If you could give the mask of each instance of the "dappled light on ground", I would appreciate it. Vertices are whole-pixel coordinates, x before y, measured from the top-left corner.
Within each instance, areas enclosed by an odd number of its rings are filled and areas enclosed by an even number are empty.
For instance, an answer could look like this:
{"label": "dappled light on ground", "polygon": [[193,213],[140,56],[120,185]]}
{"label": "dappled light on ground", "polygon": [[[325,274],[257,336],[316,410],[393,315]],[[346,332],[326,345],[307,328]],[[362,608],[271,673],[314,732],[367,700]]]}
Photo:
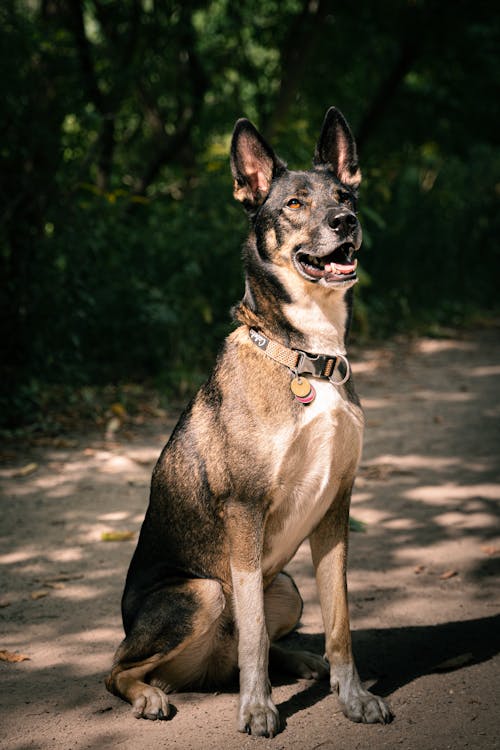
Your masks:
{"label": "dappled light on ground", "polygon": [[[432,715],[434,731],[443,743],[453,728],[467,738],[466,720],[484,741],[476,747],[490,748],[493,673],[498,667],[498,582],[500,546],[498,503],[500,496],[498,421],[493,416],[500,347],[484,332],[479,339],[421,340],[357,354],[357,385],[364,404],[367,425],[365,447],[353,498],[352,516],[365,524],[365,532],[351,534],[349,577],[354,644],[362,676],[390,699],[397,716],[393,726],[366,729],[346,722],[326,685],[275,677],[275,698],[287,723],[286,732],[273,741],[272,748],[327,748],[331,731],[339,748],[369,742],[374,749],[406,743],[410,748],[438,748],[426,719]],[[0,471],[4,494],[0,535],[0,648],[29,656],[27,661],[0,664],[5,710],[0,732],[6,748],[80,748],[165,746],[171,737],[176,747],[197,750],[196,731],[226,747],[254,747],[253,740],[234,735],[235,693],[174,695],[177,714],[171,722],[148,724],[130,719],[127,706],[106,693],[102,682],[122,634],[119,610],[124,577],[146,506],[151,470],[168,432],[162,430],[134,441],[79,439],[74,448],[32,448]],[[288,568],[298,582],[305,604],[301,630],[291,641],[322,653],[322,626],[309,550],[305,542]],[[444,705],[451,728],[441,724],[435,709]],[[21,738],[18,716],[23,716]]]}

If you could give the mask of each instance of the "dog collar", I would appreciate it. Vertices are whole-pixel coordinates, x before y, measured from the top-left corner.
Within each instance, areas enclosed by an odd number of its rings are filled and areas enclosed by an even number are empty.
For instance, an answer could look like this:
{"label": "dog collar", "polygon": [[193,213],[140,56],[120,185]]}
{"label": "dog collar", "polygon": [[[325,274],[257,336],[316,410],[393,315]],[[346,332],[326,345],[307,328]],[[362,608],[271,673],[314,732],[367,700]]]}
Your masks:
{"label": "dog collar", "polygon": [[[296,377],[306,373],[318,378],[327,379],[335,386],[343,385],[350,378],[350,365],[346,356],[340,353],[335,356],[320,354],[311,354],[301,350],[288,348],[268,338],[254,328],[249,328],[249,336],[251,341],[269,357],[275,361],[289,368]],[[340,381],[334,378],[336,368],[341,377]],[[344,374],[339,370],[343,364]]]}

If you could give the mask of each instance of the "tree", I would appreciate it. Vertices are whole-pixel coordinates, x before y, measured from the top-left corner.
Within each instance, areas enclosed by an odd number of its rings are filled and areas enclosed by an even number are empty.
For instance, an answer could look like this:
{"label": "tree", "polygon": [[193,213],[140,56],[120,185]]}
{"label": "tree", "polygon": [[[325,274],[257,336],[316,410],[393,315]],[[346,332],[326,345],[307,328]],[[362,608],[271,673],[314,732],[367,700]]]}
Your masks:
{"label": "tree", "polygon": [[7,0],[0,9],[0,58],[3,70],[0,271],[2,275],[3,380],[15,413],[30,411],[36,383],[58,381],[79,383],[155,376],[166,371],[171,385],[201,376],[229,322],[228,310],[242,292],[238,248],[244,235],[244,219],[232,204],[227,159],[228,139],[234,120],[244,114],[256,121],[292,166],[307,166],[323,114],[332,103],[343,110],[357,133],[364,176],[362,207],[366,251],[361,258],[367,284],[360,291],[366,318],[377,331],[420,321],[458,321],[466,307],[492,307],[497,299],[494,270],[498,265],[498,133],[494,92],[500,69],[497,58],[499,21],[492,2],[388,1],[383,7],[365,0],[353,5],[342,0],[257,0],[252,2],[148,0],[42,0],[38,2]]}

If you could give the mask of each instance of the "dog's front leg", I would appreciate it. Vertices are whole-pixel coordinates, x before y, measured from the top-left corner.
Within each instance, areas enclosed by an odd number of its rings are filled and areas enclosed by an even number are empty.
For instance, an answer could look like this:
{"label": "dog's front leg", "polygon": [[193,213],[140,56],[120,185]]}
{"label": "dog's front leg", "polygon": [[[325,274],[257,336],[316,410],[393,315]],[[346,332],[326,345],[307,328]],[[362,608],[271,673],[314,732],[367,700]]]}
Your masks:
{"label": "dog's front leg", "polygon": [[230,508],[227,514],[227,527],[230,543],[231,569],[235,615],[238,632],[238,661],[240,673],[240,698],[238,718],[238,730],[257,736],[273,737],[279,730],[279,715],[271,697],[271,687],[268,674],[269,640],[265,620],[263,582],[261,563],[263,518],[253,509],[237,505]]}
{"label": "dog's front leg", "polygon": [[345,715],[353,721],[369,723],[385,723],[391,721],[391,712],[382,699],[366,690],[362,685],[353,659],[348,607],[346,573],[350,494],[350,490],[338,495],[326,515],[310,536],[310,542],[313,561],[315,568],[325,631],[326,655],[330,663],[330,679],[332,690],[338,693],[342,709]]}

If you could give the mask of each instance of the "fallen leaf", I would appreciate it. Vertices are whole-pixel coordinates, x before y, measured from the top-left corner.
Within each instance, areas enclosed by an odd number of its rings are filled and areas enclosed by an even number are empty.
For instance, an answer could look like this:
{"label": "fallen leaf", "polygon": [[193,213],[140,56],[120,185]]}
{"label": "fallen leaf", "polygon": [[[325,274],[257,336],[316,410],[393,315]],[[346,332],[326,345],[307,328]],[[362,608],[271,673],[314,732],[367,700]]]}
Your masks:
{"label": "fallen leaf", "polygon": [[440,663],[434,667],[434,671],[446,671],[450,670],[455,669],[471,662],[474,658],[472,653],[465,653],[458,656],[450,658]]}
{"label": "fallen leaf", "polygon": [[370,479],[382,481],[386,481],[393,472],[393,467],[388,464],[371,464],[361,468],[362,475],[368,479]]}
{"label": "fallen leaf", "polygon": [[11,602],[9,600],[5,599],[1,599],[0,602],[0,608],[4,608],[10,606]]}
{"label": "fallen leaf", "polygon": [[442,580],[447,580],[457,575],[458,575],[458,571],[450,569],[442,573],[437,577]]}
{"label": "fallen leaf", "polygon": [[365,533],[366,531],[366,524],[363,522],[350,516],[349,519],[349,529],[354,532],[360,532]]}
{"label": "fallen leaf", "polygon": [[113,531],[111,532],[103,532],[101,535],[101,541],[109,542],[110,541],[125,541],[133,539],[135,536],[135,532],[131,531]]}
{"label": "fallen leaf", "polygon": [[38,590],[40,591],[35,591],[31,593],[31,599],[33,600],[37,600],[45,597],[49,594],[49,590]]}
{"label": "fallen leaf", "polygon": [[33,462],[13,471],[11,475],[13,478],[20,477],[25,477],[35,472],[39,467],[38,463]]}
{"label": "fallen leaf", "polygon": [[45,585],[49,586],[56,583],[77,580],[84,578],[84,574],[79,573],[77,574],[67,574],[63,573],[57,576],[43,579],[38,578],[34,580]]}
{"label": "fallen leaf", "polygon": [[18,652],[11,652],[7,650],[0,650],[0,660],[9,662],[14,663],[23,661],[30,660],[29,656],[22,654]]}
{"label": "fallen leaf", "polygon": [[368,480],[373,480],[386,481],[395,476],[413,475],[413,472],[407,469],[401,468],[396,465],[385,463],[374,463],[361,466],[359,474]]}
{"label": "fallen leaf", "polygon": [[425,570],[426,566],[421,564],[415,567],[413,572],[418,575],[419,574],[420,574]]}
{"label": "fallen leaf", "polygon": [[35,440],[36,445],[44,446],[48,446],[56,448],[75,448],[78,444],[76,440],[67,439],[62,437],[40,437]]}
{"label": "fallen leaf", "polygon": [[111,405],[110,409],[111,411],[116,417],[123,418],[126,416],[126,412],[125,408],[121,403],[117,402]]}
{"label": "fallen leaf", "polygon": [[151,466],[153,462],[151,458],[147,457],[135,456],[128,456],[133,462],[141,466],[147,466],[147,467]]}
{"label": "fallen leaf", "polygon": [[496,555],[500,553],[500,546],[488,545],[481,545],[481,550],[486,554],[490,556],[492,556]]}

